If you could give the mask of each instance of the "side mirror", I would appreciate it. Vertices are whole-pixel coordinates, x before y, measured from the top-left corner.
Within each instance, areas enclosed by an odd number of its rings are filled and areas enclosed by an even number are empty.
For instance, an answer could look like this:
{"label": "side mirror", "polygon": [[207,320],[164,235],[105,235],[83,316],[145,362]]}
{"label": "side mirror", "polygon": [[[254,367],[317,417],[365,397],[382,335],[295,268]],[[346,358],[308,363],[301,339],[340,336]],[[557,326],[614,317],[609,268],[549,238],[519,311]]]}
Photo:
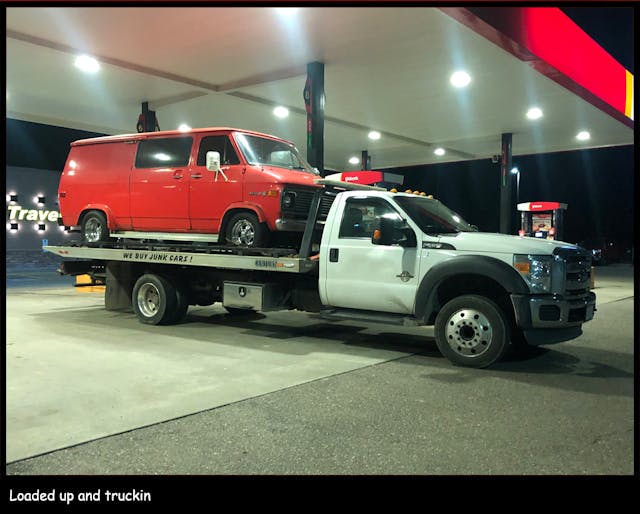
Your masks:
{"label": "side mirror", "polygon": [[217,172],[221,171],[220,164],[220,153],[216,151],[208,151],[206,154],[206,169],[209,171],[213,171]]}
{"label": "side mirror", "polygon": [[416,237],[414,232],[404,219],[386,217],[377,217],[375,222],[371,240],[372,244],[377,245],[390,246],[396,244],[403,247],[417,247],[417,242]]}

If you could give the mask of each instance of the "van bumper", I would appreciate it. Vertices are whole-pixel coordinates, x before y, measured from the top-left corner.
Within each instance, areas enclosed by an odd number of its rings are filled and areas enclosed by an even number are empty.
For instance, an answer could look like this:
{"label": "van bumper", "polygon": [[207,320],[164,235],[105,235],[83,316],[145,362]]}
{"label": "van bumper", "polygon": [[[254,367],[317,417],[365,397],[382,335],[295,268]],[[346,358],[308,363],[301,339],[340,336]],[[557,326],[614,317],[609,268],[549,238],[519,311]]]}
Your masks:
{"label": "van bumper", "polygon": [[275,220],[275,226],[277,231],[303,232],[306,226],[306,220],[280,218]]}

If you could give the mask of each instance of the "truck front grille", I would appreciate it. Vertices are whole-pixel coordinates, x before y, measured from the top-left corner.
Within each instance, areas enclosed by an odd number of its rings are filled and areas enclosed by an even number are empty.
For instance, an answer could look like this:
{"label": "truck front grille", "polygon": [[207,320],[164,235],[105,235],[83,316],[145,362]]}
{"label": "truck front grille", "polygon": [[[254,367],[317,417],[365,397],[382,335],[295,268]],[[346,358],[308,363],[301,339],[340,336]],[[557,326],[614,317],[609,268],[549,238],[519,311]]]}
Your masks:
{"label": "truck front grille", "polygon": [[558,248],[553,252],[565,262],[564,290],[561,293],[569,300],[578,299],[586,295],[589,291],[591,275],[591,256],[585,251],[580,249],[562,248]]}

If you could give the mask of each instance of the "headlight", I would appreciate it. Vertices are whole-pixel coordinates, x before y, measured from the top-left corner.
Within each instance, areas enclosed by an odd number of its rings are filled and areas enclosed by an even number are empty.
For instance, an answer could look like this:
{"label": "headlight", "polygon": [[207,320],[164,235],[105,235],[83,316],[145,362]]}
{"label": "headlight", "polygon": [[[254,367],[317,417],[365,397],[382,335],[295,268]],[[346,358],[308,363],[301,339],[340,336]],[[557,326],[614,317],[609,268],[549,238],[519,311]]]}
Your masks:
{"label": "headlight", "polygon": [[547,293],[551,292],[551,276],[553,261],[553,256],[529,255],[514,255],[513,265],[524,278],[533,293]]}
{"label": "headlight", "polygon": [[282,200],[282,207],[286,209],[290,209],[294,207],[296,194],[295,192],[287,192],[283,195]]}

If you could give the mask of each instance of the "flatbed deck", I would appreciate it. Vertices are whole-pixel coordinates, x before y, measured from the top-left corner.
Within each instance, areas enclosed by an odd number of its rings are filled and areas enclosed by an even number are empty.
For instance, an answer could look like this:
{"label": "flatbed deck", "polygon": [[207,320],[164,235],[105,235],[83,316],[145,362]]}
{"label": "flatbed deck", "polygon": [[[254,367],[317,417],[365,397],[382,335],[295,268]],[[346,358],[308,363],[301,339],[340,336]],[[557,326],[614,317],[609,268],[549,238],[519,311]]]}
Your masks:
{"label": "flatbed deck", "polygon": [[308,273],[317,268],[317,260],[295,256],[295,250],[281,249],[251,249],[208,246],[200,246],[151,244],[147,245],[133,244],[132,245],[91,247],[87,246],[44,246],[44,250],[60,256],[66,259],[84,259],[98,261],[114,261],[165,264],[226,269],[285,272],[290,273]]}

